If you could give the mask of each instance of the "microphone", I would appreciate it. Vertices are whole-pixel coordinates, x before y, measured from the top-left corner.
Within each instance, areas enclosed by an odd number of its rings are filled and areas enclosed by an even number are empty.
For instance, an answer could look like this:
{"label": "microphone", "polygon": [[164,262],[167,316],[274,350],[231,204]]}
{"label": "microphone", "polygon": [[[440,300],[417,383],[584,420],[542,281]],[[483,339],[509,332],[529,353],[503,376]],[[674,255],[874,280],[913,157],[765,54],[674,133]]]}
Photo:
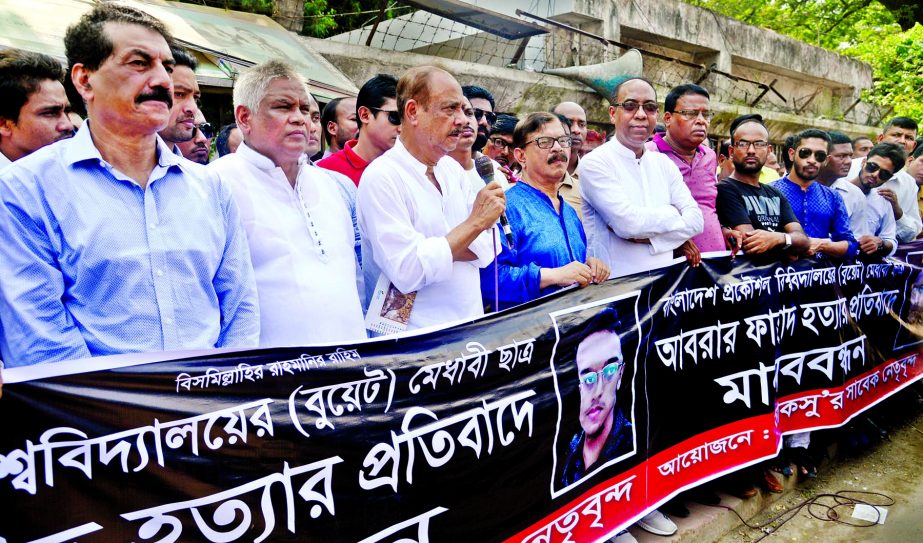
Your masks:
{"label": "microphone", "polygon": [[[486,185],[492,182],[494,177],[494,172],[493,161],[487,155],[482,155],[475,160],[475,169]],[[499,222],[502,228],[510,249],[514,249],[514,243],[511,228],[505,212],[500,215]]]}

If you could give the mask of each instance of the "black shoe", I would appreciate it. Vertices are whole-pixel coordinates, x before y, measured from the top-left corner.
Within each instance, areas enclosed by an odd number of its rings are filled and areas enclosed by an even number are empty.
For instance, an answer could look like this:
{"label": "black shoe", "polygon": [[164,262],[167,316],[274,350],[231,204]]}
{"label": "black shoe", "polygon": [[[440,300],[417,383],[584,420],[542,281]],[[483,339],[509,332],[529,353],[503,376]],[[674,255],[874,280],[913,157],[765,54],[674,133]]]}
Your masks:
{"label": "black shoe", "polygon": [[659,510],[663,513],[675,517],[682,518],[686,518],[690,515],[690,511],[685,506],[681,500],[682,495],[669,501],[659,507]]}
{"label": "black shoe", "polygon": [[699,487],[689,491],[688,496],[689,500],[698,503],[706,505],[719,505],[722,499],[713,491],[708,488],[703,487]]}

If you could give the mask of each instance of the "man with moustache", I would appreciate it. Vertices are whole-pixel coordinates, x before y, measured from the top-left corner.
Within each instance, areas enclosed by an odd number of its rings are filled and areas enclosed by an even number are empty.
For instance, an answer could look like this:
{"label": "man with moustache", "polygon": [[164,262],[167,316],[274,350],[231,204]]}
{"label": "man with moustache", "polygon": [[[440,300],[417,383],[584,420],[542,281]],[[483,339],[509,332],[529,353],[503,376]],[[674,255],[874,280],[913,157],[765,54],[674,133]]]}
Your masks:
{"label": "man with moustache", "polygon": [[432,66],[420,66],[408,70],[399,80],[397,88],[397,108],[402,116],[401,134],[394,147],[369,165],[360,184],[357,204],[362,235],[362,257],[367,289],[376,287],[380,278],[414,301],[406,327],[413,329],[477,317],[483,314],[478,270],[495,260],[494,247],[501,247],[495,225],[506,204],[502,188],[496,181],[477,190],[458,162],[447,155],[456,148],[468,120],[464,113],[465,100],[460,86],[448,72]]}
{"label": "man with moustache", "polygon": [[209,164],[209,158],[211,138],[213,135],[213,130],[210,124],[206,122],[204,115],[200,110],[196,112],[195,123],[195,128],[193,132],[193,138],[185,142],[178,143],[177,146],[182,156],[193,162],[204,165]]}
{"label": "man with moustache", "polygon": [[173,103],[170,119],[167,126],[159,133],[160,137],[173,149],[176,154],[182,156],[178,144],[193,139],[195,132],[195,118],[199,110],[198,105],[201,95],[195,73],[197,61],[190,52],[180,47],[172,46],[171,53],[175,62],[171,76],[173,83]]}
{"label": "man with moustache", "polygon": [[655,134],[646,147],[649,151],[663,153],[677,166],[683,176],[683,180],[702,212],[704,225],[702,233],[687,241],[674,253],[678,256],[684,255],[691,264],[697,264],[701,259],[700,252],[724,251],[731,242],[726,242],[716,212],[717,178],[715,173],[717,168],[716,153],[704,144],[712,115],[709,108],[710,96],[707,90],[695,84],[685,84],[673,88],[665,98],[665,112],[663,116],[666,129],[666,134]]}
{"label": "man with moustache", "polygon": [[610,267],[612,277],[634,274],[670,264],[673,259],[673,251],[703,231],[703,215],[675,164],[663,154],[646,150],[645,144],[653,132],[659,108],[654,87],[644,78],[632,78],[624,81],[616,87],[609,113],[616,130],[613,138],[582,159],[579,168],[584,223],[590,248]]}
{"label": "man with moustache", "polygon": [[507,171],[519,171],[519,166],[513,157],[511,145],[516,124],[518,123],[518,119],[514,116],[506,114],[499,114],[496,119],[484,150],[484,154],[488,156]]}
{"label": "man with moustache", "polygon": [[864,217],[867,223],[864,232],[858,238],[860,250],[864,256],[878,258],[893,255],[897,247],[896,226],[890,204],[877,193],[879,187],[904,167],[905,157],[903,149],[895,144],[881,143],[872,148],[864,160],[863,166],[858,177],[850,182],[856,187],[860,189],[866,199],[865,204]]}
{"label": "man with moustache", "polygon": [[379,74],[365,82],[359,92],[355,104],[357,111],[356,116],[359,128],[357,139],[347,141],[341,150],[319,161],[317,166],[340,173],[348,177],[358,186],[362,175],[369,164],[393,146],[400,132],[401,120],[396,108],[396,91],[397,79],[388,74]]}
{"label": "man with moustache", "polygon": [[75,129],[68,115],[70,107],[62,82],[65,73],[60,64],[54,59],[46,55],[13,50],[0,52],[0,169],[21,158],[49,144],[71,137]]}
{"label": "man with moustache", "polygon": [[296,346],[325,342],[349,342],[366,338],[358,282],[361,274],[354,249],[355,233],[349,208],[340,191],[337,178],[352,189],[351,181],[333,172],[316,167],[306,158],[320,149],[320,116],[316,101],[309,94],[306,81],[291,64],[275,60],[249,68],[239,75],[233,91],[236,122],[244,137],[236,152],[216,160],[208,168],[230,186],[240,209],[250,247],[260,306],[260,347]]}
{"label": "man with moustache", "polygon": [[506,212],[512,232],[515,249],[506,246],[497,259],[497,285],[495,289],[494,265],[481,269],[481,288],[485,304],[492,305],[497,301],[500,309],[511,307],[554,292],[564,287],[576,284],[581,287],[605,281],[609,274],[608,267],[597,258],[587,257],[585,232],[576,211],[560,195],[559,190],[568,162],[572,139],[562,122],[552,113],[541,112],[528,114],[516,127],[512,143],[516,160],[523,165],[521,181],[506,191]]}
{"label": "man with moustache", "polygon": [[169,124],[172,102],[172,39],[161,22],[134,8],[108,2],[95,6],[66,31],[65,45],[72,81],[87,107],[88,120],[74,138],[43,148],[5,169],[0,176],[0,226],[6,241],[0,245],[0,318],[3,330],[2,353],[7,366],[34,364],[129,352],[257,346],[259,320],[252,266],[237,207],[225,185],[171,152],[157,133]]}
{"label": "man with moustache", "polygon": [[749,256],[765,254],[774,259],[797,256],[806,253],[810,244],[784,195],[775,187],[760,182],[760,176],[770,149],[769,135],[761,116],[756,113],[737,117],[731,124],[729,152],[734,168],[731,175],[717,184],[717,211],[720,222],[725,228],[739,232],[742,236],[741,249]]}
{"label": "man with moustache", "polygon": [[815,181],[829,153],[830,145],[830,137],[826,132],[815,129],[808,129],[796,135],[793,140],[793,147],[788,154],[793,166],[789,173],[771,184],[782,192],[790,204],[795,215],[810,240],[808,255],[820,253],[840,258],[854,258],[858,251],[858,244],[849,227],[849,217],[843,200],[834,190]]}
{"label": "man with moustache", "polygon": [[474,185],[479,189],[483,181],[475,167],[475,153],[473,149],[473,145],[477,137],[477,122],[473,107],[471,105],[469,100],[466,97],[463,101],[463,110],[464,114],[467,119],[467,123],[461,130],[457,147],[452,151],[448,155],[458,162],[465,170]]}
{"label": "man with moustache", "polygon": [[567,170],[563,178],[559,191],[564,200],[572,206],[580,218],[582,215],[582,203],[579,192],[579,176],[577,172],[577,168],[587,133],[587,122],[585,110],[578,104],[574,102],[562,102],[553,108],[552,113],[562,116],[570,122],[568,126],[572,140]]}

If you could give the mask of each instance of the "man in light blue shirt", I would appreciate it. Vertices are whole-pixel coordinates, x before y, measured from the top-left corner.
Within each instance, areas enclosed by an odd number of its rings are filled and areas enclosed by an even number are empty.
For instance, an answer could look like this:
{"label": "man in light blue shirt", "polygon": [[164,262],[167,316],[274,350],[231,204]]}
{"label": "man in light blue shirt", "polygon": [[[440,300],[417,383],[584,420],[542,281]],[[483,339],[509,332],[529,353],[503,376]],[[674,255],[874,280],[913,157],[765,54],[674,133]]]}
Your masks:
{"label": "man in light blue shirt", "polygon": [[896,144],[888,143],[878,143],[863,160],[859,175],[850,182],[858,187],[866,197],[866,206],[864,212],[866,223],[866,232],[858,238],[861,253],[873,257],[893,256],[898,244],[895,221],[890,203],[879,194],[879,187],[904,167],[905,157],[903,149]]}
{"label": "man in light blue shirt", "polygon": [[238,211],[226,187],[171,151],[157,135],[169,121],[172,98],[170,36],[159,21],[133,8],[107,3],[98,5],[66,32],[65,43],[72,81],[87,105],[88,121],[74,138],[45,147],[10,166],[0,176],[0,319],[4,331],[0,349],[8,367],[131,352],[257,346],[259,335],[259,320],[252,266]]}

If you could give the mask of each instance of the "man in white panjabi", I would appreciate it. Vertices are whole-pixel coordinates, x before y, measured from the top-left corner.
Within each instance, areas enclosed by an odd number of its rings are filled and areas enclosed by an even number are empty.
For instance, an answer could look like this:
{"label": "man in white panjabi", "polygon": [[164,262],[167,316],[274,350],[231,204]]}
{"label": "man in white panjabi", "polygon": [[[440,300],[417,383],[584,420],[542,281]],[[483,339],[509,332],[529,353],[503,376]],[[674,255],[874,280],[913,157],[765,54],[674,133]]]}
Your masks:
{"label": "man in white panjabi", "polygon": [[236,81],[233,93],[236,121],[244,139],[236,152],[220,158],[207,167],[229,184],[238,205],[251,250],[259,300],[261,323],[260,345],[264,347],[289,346],[360,340],[366,337],[357,279],[360,273],[355,251],[355,233],[349,209],[340,188],[343,184],[353,186],[351,181],[335,173],[315,167],[306,157],[319,149],[319,108],[308,91],[306,80],[289,65],[280,61],[270,61],[243,71]]}
{"label": "man in white panjabi", "polygon": [[398,110],[402,116],[402,133],[393,148],[371,163],[363,174],[357,201],[359,222],[362,235],[362,258],[366,289],[374,287],[382,274],[402,294],[416,293],[406,329],[414,329],[477,317],[483,314],[480,290],[479,270],[494,260],[494,247],[501,250],[494,227],[506,204],[501,186],[496,181],[477,190],[461,166],[447,154],[454,150],[468,121],[464,113],[465,100],[460,86],[449,73],[430,65],[409,69],[398,82],[397,93]]}
{"label": "man in white panjabi", "polygon": [[644,145],[652,133],[657,120],[658,104],[655,90],[645,79],[635,78],[624,81],[616,88],[609,114],[615,128],[614,137],[581,160],[578,167],[583,208],[583,221],[588,240],[588,250],[608,264],[612,277],[634,274],[670,264],[673,259],[673,251],[703,230],[703,216],[675,164],[662,154],[645,151]]}

